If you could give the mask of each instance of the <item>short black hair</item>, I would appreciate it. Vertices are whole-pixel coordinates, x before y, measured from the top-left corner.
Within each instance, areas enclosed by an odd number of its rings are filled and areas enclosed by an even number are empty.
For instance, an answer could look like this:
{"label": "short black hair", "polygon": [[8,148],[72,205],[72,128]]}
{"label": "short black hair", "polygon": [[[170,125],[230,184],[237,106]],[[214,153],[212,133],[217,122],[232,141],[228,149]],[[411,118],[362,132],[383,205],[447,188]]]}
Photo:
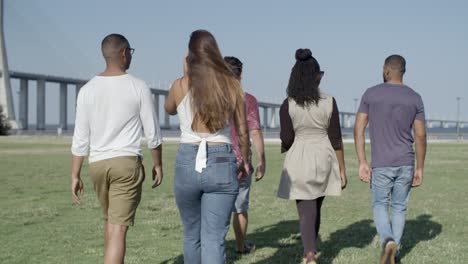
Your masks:
{"label": "short black hair", "polygon": [[224,57],[225,62],[227,62],[230,67],[232,72],[238,77],[236,78],[240,78],[241,74],[242,74],[243,64],[238,58],[231,56],[228,56]]}
{"label": "short black hair", "polygon": [[101,49],[104,57],[107,59],[115,57],[122,49],[127,48],[129,47],[129,43],[128,41],[123,35],[114,33],[108,35],[102,40],[101,45]]}
{"label": "short black hair", "polygon": [[402,74],[404,74],[406,71],[406,61],[403,56],[394,54],[390,56],[385,59],[385,63],[384,65],[389,68]]}

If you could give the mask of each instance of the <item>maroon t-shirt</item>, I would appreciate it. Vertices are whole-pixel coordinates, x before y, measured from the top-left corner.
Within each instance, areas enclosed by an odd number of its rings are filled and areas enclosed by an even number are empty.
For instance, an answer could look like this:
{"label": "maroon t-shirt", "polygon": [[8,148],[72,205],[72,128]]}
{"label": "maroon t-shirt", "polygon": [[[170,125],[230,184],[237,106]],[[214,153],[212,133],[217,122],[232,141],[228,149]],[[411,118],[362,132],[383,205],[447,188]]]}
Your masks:
{"label": "maroon t-shirt", "polygon": [[362,98],[358,112],[368,114],[370,141],[371,139],[371,167],[395,167],[409,165],[414,167],[414,158],[412,126],[415,120],[425,121],[424,106],[421,96],[409,87],[405,85],[383,83],[367,89]]}
{"label": "maroon t-shirt", "polygon": [[[260,130],[261,128],[260,123],[258,103],[256,98],[252,95],[246,92],[244,96],[245,106],[245,111],[248,131],[255,130]],[[242,156],[240,150],[238,137],[233,121],[231,121],[231,138],[233,149],[237,159],[238,164],[240,164],[242,160]],[[251,163],[251,150],[249,153],[249,163]]]}

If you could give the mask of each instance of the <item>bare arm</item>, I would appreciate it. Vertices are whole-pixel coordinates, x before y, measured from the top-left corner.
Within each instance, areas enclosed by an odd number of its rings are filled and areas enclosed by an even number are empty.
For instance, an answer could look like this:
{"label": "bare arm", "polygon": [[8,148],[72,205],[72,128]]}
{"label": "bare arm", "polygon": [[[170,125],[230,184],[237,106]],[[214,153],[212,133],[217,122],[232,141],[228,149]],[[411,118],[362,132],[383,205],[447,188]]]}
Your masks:
{"label": "bare arm", "polygon": [[178,103],[176,99],[177,95],[177,92],[181,93],[182,91],[182,83],[183,81],[187,87],[188,83],[188,69],[186,57],[184,57],[183,66],[183,77],[173,82],[165,101],[165,111],[170,115],[176,115],[177,113],[177,105]]}
{"label": "bare arm", "polygon": [[371,175],[369,166],[366,158],[365,149],[365,129],[368,123],[368,115],[364,113],[359,112],[356,116],[355,126],[354,129],[354,133],[355,147],[358,158],[359,164],[359,175],[361,180],[365,182],[369,183]]}
{"label": "bare arm", "polygon": [[83,162],[85,158],[89,153],[90,137],[89,117],[85,103],[85,92],[83,88],[79,94],[77,99],[76,108],[75,126],[74,131],[71,150],[72,154],[72,167],[71,178],[72,182],[71,184],[72,198],[76,204],[80,204],[81,200],[80,199],[84,191],[83,184],[81,178],[81,170]]}
{"label": "bare arm", "polygon": [[171,87],[165,101],[165,111],[170,115],[176,115],[177,113],[177,106],[175,98],[174,93],[176,82],[174,82]]}
{"label": "bare arm", "polygon": [[264,140],[262,132],[259,128],[254,130],[250,131],[250,133],[257,156],[258,163],[256,167],[256,181],[258,181],[262,179],[265,173],[266,166],[266,162],[264,148]]}
{"label": "bare arm", "polygon": [[150,149],[150,151],[154,165],[152,171],[152,177],[153,183],[152,188],[154,188],[158,186],[162,183],[163,178],[162,159],[162,144],[157,147],[153,149]]}
{"label": "bare arm", "polygon": [[[239,140],[239,144],[242,157],[243,161],[248,161],[249,159],[249,137],[247,125],[246,120],[244,100],[243,97],[239,97],[236,103],[236,108],[234,114],[234,125],[235,125]],[[248,162],[244,162],[245,163],[241,166],[246,173],[240,174],[245,176],[250,174],[250,170]]]}
{"label": "bare arm", "polygon": [[82,165],[84,161],[85,156],[78,156],[72,155],[72,176],[71,174],[72,182],[72,197],[75,203],[80,204],[81,201],[80,196],[82,196],[83,192],[84,192],[83,185],[81,178],[81,171]]}
{"label": "bare arm", "polygon": [[423,180],[423,174],[426,151],[427,142],[426,135],[426,130],[424,121],[419,120],[415,120],[413,127],[414,127],[415,144],[416,152],[416,168],[415,172],[412,186],[417,187],[421,185]]}

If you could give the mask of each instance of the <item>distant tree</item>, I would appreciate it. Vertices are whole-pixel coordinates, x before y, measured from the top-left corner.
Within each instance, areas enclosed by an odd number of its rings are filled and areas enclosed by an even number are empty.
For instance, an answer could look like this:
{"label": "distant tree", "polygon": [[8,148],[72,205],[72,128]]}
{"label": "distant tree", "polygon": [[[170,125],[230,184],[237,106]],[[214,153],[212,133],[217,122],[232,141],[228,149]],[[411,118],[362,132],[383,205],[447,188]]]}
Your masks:
{"label": "distant tree", "polygon": [[7,135],[9,130],[11,129],[11,127],[8,120],[4,114],[3,113],[3,108],[4,107],[0,106],[0,135]]}

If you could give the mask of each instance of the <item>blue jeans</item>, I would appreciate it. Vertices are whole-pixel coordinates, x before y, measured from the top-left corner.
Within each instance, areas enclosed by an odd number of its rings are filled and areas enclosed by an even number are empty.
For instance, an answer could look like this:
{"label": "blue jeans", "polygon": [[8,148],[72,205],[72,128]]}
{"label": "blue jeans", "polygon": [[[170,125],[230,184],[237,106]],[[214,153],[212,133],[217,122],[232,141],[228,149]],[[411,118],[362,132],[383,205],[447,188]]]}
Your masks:
{"label": "blue jeans", "polygon": [[[382,245],[386,238],[393,238],[397,244],[399,249],[402,235],[404,231],[406,210],[414,174],[414,166],[401,166],[399,167],[387,167],[373,168],[371,180],[372,203],[374,219],[375,224],[381,240]],[[391,198],[391,208],[392,214],[390,218],[389,214],[389,202]]]}
{"label": "blue jeans", "polygon": [[249,207],[250,190],[251,188],[252,176],[254,172],[254,170],[252,166],[250,166],[250,170],[251,172],[249,176],[248,176],[244,179],[240,181],[239,182],[239,191],[234,204],[232,211],[234,213],[240,214],[241,213],[245,213],[248,211]]}
{"label": "blue jeans", "polygon": [[184,244],[184,263],[202,264],[218,264],[225,263],[225,237],[229,228],[231,211],[239,189],[237,177],[237,170],[236,159],[230,144],[207,146],[207,167],[203,169],[201,173],[195,172],[195,159],[199,145],[187,144],[180,144],[179,150],[176,157],[174,187],[176,201],[183,224]]}

